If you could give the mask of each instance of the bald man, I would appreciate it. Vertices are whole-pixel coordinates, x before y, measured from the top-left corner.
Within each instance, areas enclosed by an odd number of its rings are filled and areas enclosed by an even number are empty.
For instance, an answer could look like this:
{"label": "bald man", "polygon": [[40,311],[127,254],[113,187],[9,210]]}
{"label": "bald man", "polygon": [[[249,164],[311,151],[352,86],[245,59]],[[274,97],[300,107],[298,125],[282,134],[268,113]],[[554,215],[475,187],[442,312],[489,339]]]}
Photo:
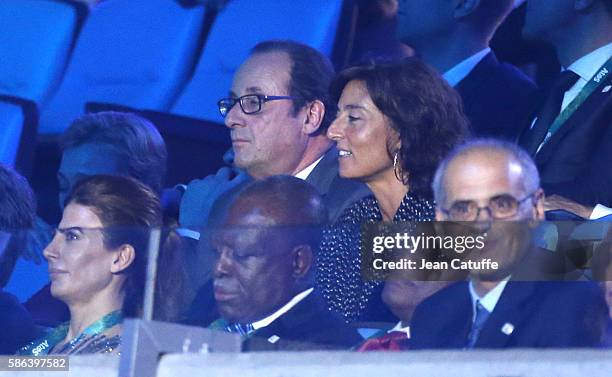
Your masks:
{"label": "bald man", "polygon": [[214,294],[221,320],[215,321],[211,327],[239,333],[244,337],[244,350],[273,350],[346,349],[360,341],[359,334],[326,309],[317,292],[313,292],[312,267],[320,239],[320,226],[327,221],[327,213],[320,196],[314,187],[300,179],[289,176],[275,176],[249,184],[230,205],[221,229],[213,234],[212,243],[216,256],[213,272],[214,280]]}
{"label": "bald man", "polygon": [[531,158],[522,150],[511,144],[498,141],[480,139],[459,147],[441,163],[436,173],[433,186],[437,206],[436,215],[438,221],[462,221],[486,235],[485,244],[479,255],[498,263],[498,268],[474,267],[469,271],[469,279],[454,284],[436,293],[417,307],[411,323],[412,345],[416,349],[435,348],[590,347],[599,346],[605,320],[605,303],[596,285],[588,282],[543,281],[552,278],[542,270],[533,270],[534,267],[549,268],[552,254],[539,256],[545,252],[534,247],[531,232],[544,215],[543,192],[539,185],[538,173]]}

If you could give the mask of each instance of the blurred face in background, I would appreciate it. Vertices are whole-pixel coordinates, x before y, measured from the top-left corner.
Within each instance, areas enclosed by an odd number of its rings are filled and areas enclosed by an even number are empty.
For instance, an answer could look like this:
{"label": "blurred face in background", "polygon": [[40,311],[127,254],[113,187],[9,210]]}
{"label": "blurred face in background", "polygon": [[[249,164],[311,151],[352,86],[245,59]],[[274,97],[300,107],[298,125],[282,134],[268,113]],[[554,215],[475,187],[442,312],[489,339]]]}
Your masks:
{"label": "blurred face in background", "polygon": [[57,176],[59,184],[59,200],[60,208],[63,209],[68,195],[73,186],[80,180],[87,177],[98,174],[115,175],[128,175],[123,167],[121,162],[123,158],[112,146],[105,144],[86,143],[81,145],[66,149],[63,153]]}
{"label": "blurred face in background", "polygon": [[330,139],[336,142],[339,155],[339,173],[341,177],[361,180],[367,183],[385,177],[394,177],[393,164],[393,158],[390,154],[389,149],[394,150],[399,149],[399,134],[388,125],[389,121],[373,102],[363,81],[352,80],[344,88],[338,103],[338,112],[336,118],[329,128],[327,134]]}
{"label": "blurred face in background", "polygon": [[428,39],[439,35],[441,36],[451,32],[454,24],[454,1],[450,0],[399,0],[397,26],[397,35],[399,40],[413,47],[418,51],[420,45],[427,43]]}
{"label": "blurred face in background", "polygon": [[562,34],[575,20],[574,0],[526,0],[527,8],[525,21],[522,32],[523,36],[527,39],[531,39],[540,40],[546,42],[554,42],[563,38]]}

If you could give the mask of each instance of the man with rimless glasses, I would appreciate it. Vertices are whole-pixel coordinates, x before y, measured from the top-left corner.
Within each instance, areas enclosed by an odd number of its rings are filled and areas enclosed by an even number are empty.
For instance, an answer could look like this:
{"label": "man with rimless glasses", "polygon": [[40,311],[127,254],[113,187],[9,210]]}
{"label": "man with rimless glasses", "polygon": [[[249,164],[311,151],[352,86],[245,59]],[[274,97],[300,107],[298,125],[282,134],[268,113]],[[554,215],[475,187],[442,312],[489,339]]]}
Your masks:
{"label": "man with rimless glasses", "polygon": [[411,322],[412,346],[417,349],[430,348],[457,348],[461,349],[527,347],[594,347],[599,345],[605,318],[605,304],[597,286],[591,282],[555,281],[553,263],[557,261],[552,252],[541,250],[534,246],[532,234],[538,222],[544,219],[543,192],[540,187],[537,169],[528,154],[511,143],[487,139],[476,139],[458,147],[441,163],[434,178],[433,189],[437,205],[436,220],[452,223],[460,222],[467,228],[486,234],[485,246],[477,255],[492,259],[500,265],[497,269],[475,268],[469,271],[468,280],[455,283],[433,295],[417,307]]}

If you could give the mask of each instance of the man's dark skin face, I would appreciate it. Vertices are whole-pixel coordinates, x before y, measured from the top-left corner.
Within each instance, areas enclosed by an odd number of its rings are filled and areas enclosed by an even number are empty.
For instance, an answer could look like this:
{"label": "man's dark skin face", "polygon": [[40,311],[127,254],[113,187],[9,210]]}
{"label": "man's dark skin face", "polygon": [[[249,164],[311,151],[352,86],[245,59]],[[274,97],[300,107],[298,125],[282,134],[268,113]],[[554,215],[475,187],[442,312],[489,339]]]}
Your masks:
{"label": "man's dark skin face", "polygon": [[259,320],[269,315],[285,304],[301,290],[297,281],[306,275],[311,263],[304,264],[302,258],[303,247],[290,247],[286,241],[287,230],[269,228],[277,224],[274,215],[261,206],[254,206],[252,202],[244,201],[239,199],[232,206],[228,212],[223,228],[213,235],[212,244],[217,256],[213,272],[214,280],[214,293],[220,315],[228,321],[245,323]]}

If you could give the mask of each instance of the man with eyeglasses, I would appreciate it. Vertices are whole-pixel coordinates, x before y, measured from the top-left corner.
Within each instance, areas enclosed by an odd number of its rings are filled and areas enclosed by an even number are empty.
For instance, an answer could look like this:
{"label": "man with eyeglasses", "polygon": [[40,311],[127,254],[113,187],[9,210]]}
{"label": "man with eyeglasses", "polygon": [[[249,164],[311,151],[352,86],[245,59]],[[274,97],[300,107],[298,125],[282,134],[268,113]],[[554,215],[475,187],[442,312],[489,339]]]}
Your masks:
{"label": "man with eyeglasses", "polygon": [[[292,41],[267,41],[257,45],[235,74],[229,97],[218,100],[219,110],[231,132],[233,155],[233,168],[223,168],[214,176],[193,182],[187,188],[181,204],[180,222],[182,226],[196,230],[206,224],[207,214],[216,198],[229,191],[234,192],[250,179],[263,179],[270,176],[282,174],[292,175],[305,180],[315,186],[324,197],[330,211],[330,220],[334,220],[345,207],[369,193],[363,184],[338,177],[338,154],[326,136],[327,129],[334,117],[336,105],[328,94],[328,88],[334,74],[334,70],[329,60],[314,48]],[[230,201],[229,195],[224,195],[223,204]]]}
{"label": "man with eyeglasses", "polygon": [[484,248],[476,253],[499,263],[499,269],[473,269],[469,271],[468,280],[455,283],[435,294],[418,306],[411,321],[412,343],[413,348],[457,348],[564,347],[593,347],[599,345],[605,318],[605,303],[596,285],[591,282],[553,281],[557,260],[552,253],[538,249],[533,245],[532,232],[538,222],[544,219],[543,192],[539,186],[539,177],[533,161],[525,152],[514,145],[496,140],[478,139],[458,147],[440,165],[435,176],[433,188],[437,205],[436,212],[437,219],[454,225],[458,222],[467,229],[486,235]]}
{"label": "man with eyeglasses", "polygon": [[[281,174],[295,176],[313,185],[322,196],[329,211],[329,220],[334,221],[347,206],[370,193],[364,184],[338,177],[338,153],[326,135],[327,129],[334,117],[336,106],[328,93],[328,88],[334,75],[334,70],[329,59],[313,48],[293,41],[268,41],[257,44],[249,56],[236,72],[228,97],[218,100],[219,110],[231,132],[233,155],[233,166],[222,168],[217,174],[190,183],[181,201],[179,220],[181,226],[199,232],[205,227],[218,224],[230,202],[247,182]],[[211,261],[201,261],[201,277],[210,277]],[[204,258],[211,253],[199,249],[198,254]],[[200,248],[206,247],[206,242],[200,242]]]}

